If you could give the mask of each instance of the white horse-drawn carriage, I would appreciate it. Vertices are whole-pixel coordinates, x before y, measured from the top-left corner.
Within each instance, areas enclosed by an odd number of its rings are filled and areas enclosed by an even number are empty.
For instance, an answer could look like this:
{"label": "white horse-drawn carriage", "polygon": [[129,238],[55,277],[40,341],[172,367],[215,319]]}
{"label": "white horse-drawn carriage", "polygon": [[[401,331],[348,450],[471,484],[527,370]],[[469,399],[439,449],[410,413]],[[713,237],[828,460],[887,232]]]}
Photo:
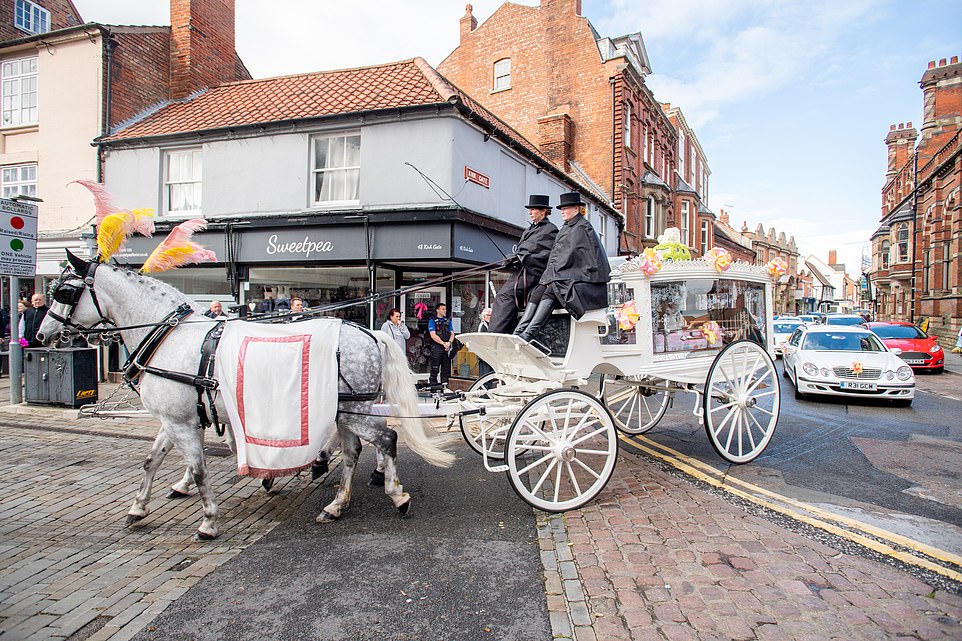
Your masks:
{"label": "white horse-drawn carriage", "polygon": [[722,273],[705,260],[670,262],[649,276],[632,261],[613,259],[614,272],[609,287],[609,308],[589,312],[578,320],[557,311],[537,347],[515,336],[480,333],[461,335],[460,339],[495,371],[476,381],[468,391],[438,408],[441,413],[458,417],[465,441],[480,454],[488,471],[505,471],[518,495],[534,507],[555,513],[580,507],[600,493],[612,475],[618,449],[618,431],[634,436],[648,431],[663,417],[677,391],[695,394],[695,414],[703,424],[714,450],[729,463],[747,463],[761,454],[773,436],[779,413],[780,391],[772,358],[771,279],[765,269],[738,262]]}
{"label": "white horse-drawn carriage", "polygon": [[[438,398],[432,415],[459,421],[462,433],[490,471],[506,471],[514,490],[533,507],[555,512],[578,508],[598,495],[613,474],[618,449],[618,430],[630,435],[643,434],[660,420],[678,390],[695,393],[697,413],[715,450],[730,463],[746,463],[761,454],[773,435],[779,412],[779,388],[771,356],[771,281],[765,269],[736,263],[723,273],[706,260],[671,262],[656,272],[639,269],[640,261],[615,259],[607,309],[590,311],[579,320],[557,313],[544,329],[537,344],[506,334],[464,334],[458,338],[495,370],[455,397]],[[174,489],[181,494],[196,483],[205,511],[198,537],[216,537],[217,504],[208,482],[199,426],[208,413],[224,416],[223,401],[211,392],[225,381],[212,367],[210,357],[224,348],[207,348],[219,322],[194,316],[189,300],[171,287],[127,270],[70,256],[70,266],[53,286],[53,305],[37,336],[50,342],[63,331],[92,337],[120,336],[132,351],[131,368],[145,407],[163,424],[144,466],[145,477],[128,516],[130,523],[146,517],[154,474],[173,445],[183,452],[189,466],[184,478]],[[395,464],[397,434],[386,429],[379,411],[389,407],[399,420],[398,429],[411,449],[434,465],[450,465],[452,459],[429,429],[413,424],[421,413],[401,349],[384,335],[351,324],[314,331],[332,332],[338,360],[330,365],[335,386],[320,404],[304,377],[300,400],[329,408],[336,421],[343,457],[342,482],[336,498],[318,516],[319,522],[339,518],[348,505],[361,439],[373,444],[385,458],[385,491],[403,515],[411,502],[398,480]],[[256,324],[229,323],[236,339],[250,340]],[[239,446],[263,441],[244,426],[234,440]],[[296,468],[259,470],[267,480]],[[382,392],[392,404],[379,407],[373,402]],[[272,344],[289,338],[266,337],[259,344]],[[218,368],[236,365],[219,355]]]}

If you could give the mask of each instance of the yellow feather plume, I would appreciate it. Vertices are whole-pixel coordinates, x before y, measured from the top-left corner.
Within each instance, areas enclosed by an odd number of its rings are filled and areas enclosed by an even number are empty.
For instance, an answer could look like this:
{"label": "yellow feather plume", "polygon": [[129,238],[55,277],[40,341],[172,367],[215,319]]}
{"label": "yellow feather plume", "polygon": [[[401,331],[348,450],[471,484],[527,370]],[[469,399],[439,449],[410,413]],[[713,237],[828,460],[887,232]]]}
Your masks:
{"label": "yellow feather plume", "polygon": [[130,216],[130,212],[121,212],[105,216],[98,227],[97,242],[101,262],[107,262],[119,248],[124,241],[130,236],[130,230],[126,219]]}

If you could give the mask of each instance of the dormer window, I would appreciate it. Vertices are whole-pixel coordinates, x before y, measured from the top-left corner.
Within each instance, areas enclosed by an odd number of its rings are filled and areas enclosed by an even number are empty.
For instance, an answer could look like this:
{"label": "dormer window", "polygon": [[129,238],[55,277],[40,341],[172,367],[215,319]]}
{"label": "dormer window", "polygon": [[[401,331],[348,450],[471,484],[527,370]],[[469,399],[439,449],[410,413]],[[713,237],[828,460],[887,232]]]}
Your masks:
{"label": "dormer window", "polygon": [[41,34],[50,31],[50,15],[49,11],[29,0],[15,0],[14,22],[14,26],[19,29],[32,34]]}
{"label": "dormer window", "polygon": [[505,58],[494,63],[493,74],[493,91],[499,91],[511,88],[510,76],[511,74],[511,62],[510,58]]}

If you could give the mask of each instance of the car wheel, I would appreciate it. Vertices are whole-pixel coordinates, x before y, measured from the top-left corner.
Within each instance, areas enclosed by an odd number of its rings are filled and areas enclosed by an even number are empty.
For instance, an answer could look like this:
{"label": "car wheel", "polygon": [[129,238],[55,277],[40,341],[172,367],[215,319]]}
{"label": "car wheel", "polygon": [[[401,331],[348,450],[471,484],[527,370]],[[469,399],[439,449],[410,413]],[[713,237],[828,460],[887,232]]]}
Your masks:
{"label": "car wheel", "polygon": [[791,380],[788,371],[787,365],[786,365],[783,360],[782,366],[783,364],[782,375],[783,377],[787,379]]}
{"label": "car wheel", "polygon": [[799,390],[797,376],[797,371],[793,371],[793,384],[795,389],[794,391],[794,395],[797,400],[801,400],[806,399],[807,395]]}

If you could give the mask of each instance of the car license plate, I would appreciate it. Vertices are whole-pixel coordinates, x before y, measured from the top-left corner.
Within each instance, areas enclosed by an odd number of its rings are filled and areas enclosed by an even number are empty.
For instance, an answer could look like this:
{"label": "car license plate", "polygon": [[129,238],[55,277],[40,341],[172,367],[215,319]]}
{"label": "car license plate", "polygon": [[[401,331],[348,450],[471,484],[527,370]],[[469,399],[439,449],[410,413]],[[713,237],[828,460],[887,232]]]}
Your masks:
{"label": "car license plate", "polygon": [[910,365],[920,365],[924,363],[924,361],[920,359],[905,359],[905,362]]}
{"label": "car license plate", "polygon": [[873,391],[877,389],[876,384],[872,382],[852,381],[842,381],[840,384],[840,389],[861,390]]}

